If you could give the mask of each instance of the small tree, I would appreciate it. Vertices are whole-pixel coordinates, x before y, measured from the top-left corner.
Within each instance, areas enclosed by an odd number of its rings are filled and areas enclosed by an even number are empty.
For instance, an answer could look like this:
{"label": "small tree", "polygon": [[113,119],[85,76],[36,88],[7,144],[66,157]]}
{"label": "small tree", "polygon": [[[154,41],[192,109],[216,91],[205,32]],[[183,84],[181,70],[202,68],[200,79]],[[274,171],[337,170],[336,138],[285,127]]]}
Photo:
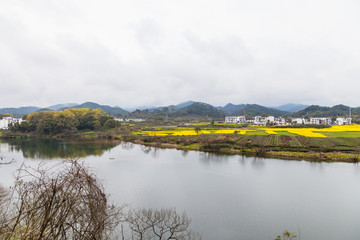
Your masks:
{"label": "small tree", "polygon": [[195,130],[196,134],[200,134],[198,133],[201,132],[201,128],[198,126],[197,125],[194,129],[194,132]]}
{"label": "small tree", "polygon": [[158,240],[173,239],[182,240],[201,239],[200,235],[193,232],[189,227],[191,220],[187,216],[184,211],[181,215],[174,209],[156,209],[155,210],[149,209],[140,209],[136,210],[130,209],[128,213],[124,222],[131,231],[126,235],[122,234],[123,239],[141,240],[150,239]]}
{"label": "small tree", "polygon": [[106,130],[110,129],[115,128],[117,124],[115,120],[113,119],[108,119],[104,124],[103,128]]}
{"label": "small tree", "polygon": [[297,235],[295,233],[291,233],[287,230],[284,230],[282,234],[283,235],[279,235],[273,240],[295,240],[297,239]]}

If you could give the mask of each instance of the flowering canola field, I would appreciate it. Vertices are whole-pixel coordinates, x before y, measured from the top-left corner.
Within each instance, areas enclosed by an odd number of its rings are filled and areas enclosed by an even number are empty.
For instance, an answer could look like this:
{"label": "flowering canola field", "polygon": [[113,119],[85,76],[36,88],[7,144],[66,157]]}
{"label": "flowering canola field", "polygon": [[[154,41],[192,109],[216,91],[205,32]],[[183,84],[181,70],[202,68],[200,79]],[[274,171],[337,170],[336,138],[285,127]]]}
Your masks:
{"label": "flowering canola field", "polygon": [[160,129],[143,131],[135,132],[135,134],[146,136],[187,136],[205,134],[230,134],[253,135],[290,135],[294,136],[298,135],[308,137],[317,137],[321,138],[332,137],[360,137],[360,125],[354,124],[349,125],[333,126],[332,127],[320,129],[314,128],[270,128],[262,127],[247,129],[242,128],[240,129],[203,129],[196,131],[192,128],[178,128],[174,130],[166,130]]}

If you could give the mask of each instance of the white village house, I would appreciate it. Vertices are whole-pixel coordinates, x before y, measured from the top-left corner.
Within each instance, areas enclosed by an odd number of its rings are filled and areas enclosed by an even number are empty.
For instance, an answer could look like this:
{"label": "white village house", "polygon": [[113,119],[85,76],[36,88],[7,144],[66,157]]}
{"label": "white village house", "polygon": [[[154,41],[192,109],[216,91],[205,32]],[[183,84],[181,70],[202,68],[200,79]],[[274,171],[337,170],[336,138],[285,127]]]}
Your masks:
{"label": "white village house", "polygon": [[274,116],[263,117],[259,116],[255,116],[254,119],[253,124],[256,125],[261,126],[265,126],[269,123],[273,123],[275,119]]}
{"label": "white village house", "polygon": [[245,116],[227,116],[229,117],[225,117],[225,123],[246,123],[246,119]]}
{"label": "white village house", "polygon": [[347,125],[351,124],[352,120],[351,122],[351,118],[336,118],[336,122],[335,120],[334,125]]}
{"label": "white village house", "polygon": [[291,120],[291,124],[310,124],[310,121],[308,119],[302,118],[292,118]]}
{"label": "white village house", "polygon": [[7,129],[12,125],[16,123],[20,123],[24,120],[20,119],[11,117],[2,117],[4,118],[0,119],[0,129]]}
{"label": "white village house", "polygon": [[125,119],[122,118],[114,118],[115,121],[124,122],[122,121],[129,122],[144,122],[145,120],[146,119],[137,118],[131,119],[133,118],[123,120]]}
{"label": "white village house", "polygon": [[286,125],[286,119],[281,117],[277,118],[274,119],[274,124],[277,125]]}
{"label": "white village house", "polygon": [[331,125],[332,123],[332,122],[331,118],[322,118],[316,117],[318,118],[314,117],[316,118],[310,118],[310,124],[319,125]]}

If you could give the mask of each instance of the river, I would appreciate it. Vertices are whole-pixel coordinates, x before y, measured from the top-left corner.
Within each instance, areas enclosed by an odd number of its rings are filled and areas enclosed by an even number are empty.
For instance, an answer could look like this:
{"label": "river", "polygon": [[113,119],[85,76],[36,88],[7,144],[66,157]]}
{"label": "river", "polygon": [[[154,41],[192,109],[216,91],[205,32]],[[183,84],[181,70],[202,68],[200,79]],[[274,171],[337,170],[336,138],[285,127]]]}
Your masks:
{"label": "river", "polygon": [[42,161],[58,161],[65,158],[79,158],[85,161],[103,182],[106,190],[111,196],[111,200],[118,204],[129,203],[134,207],[161,208],[175,207],[180,211],[185,211],[192,220],[191,228],[202,234],[203,239],[217,239],[270,240],[285,229],[298,234],[304,240],[319,240],[360,239],[360,165],[345,163],[317,163],[305,161],[296,161],[247,157],[236,155],[219,155],[200,152],[187,152],[171,149],[158,149],[126,143],[110,142],[84,143],[49,140],[17,141],[0,142],[0,154],[7,159],[14,159],[16,163],[0,167],[0,182],[5,186],[10,186],[13,180],[13,173],[21,163],[35,165]]}

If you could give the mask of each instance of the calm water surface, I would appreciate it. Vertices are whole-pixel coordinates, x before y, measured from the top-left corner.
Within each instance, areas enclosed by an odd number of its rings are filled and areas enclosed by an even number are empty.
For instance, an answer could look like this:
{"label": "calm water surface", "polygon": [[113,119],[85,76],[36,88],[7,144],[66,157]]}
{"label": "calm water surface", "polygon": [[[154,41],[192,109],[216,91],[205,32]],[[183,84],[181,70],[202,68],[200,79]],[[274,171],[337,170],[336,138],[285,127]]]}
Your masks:
{"label": "calm water surface", "polygon": [[166,207],[175,207],[180,211],[185,210],[192,219],[192,228],[202,234],[204,239],[217,239],[270,240],[285,229],[299,233],[302,240],[319,240],[360,239],[360,167],[354,164],[336,163],[314,163],[303,161],[292,161],[212,154],[197,152],[187,152],[169,149],[167,150],[150,148],[137,145],[111,142],[95,143],[71,143],[45,140],[30,142],[14,141],[0,143],[0,154],[9,159],[14,158],[17,162],[10,166],[1,166],[0,171],[0,183],[9,186],[12,182],[12,174],[23,161],[35,165],[44,160],[57,161],[64,158],[77,157],[84,159],[103,181],[107,191],[116,203],[130,203],[135,207],[157,208]]}

